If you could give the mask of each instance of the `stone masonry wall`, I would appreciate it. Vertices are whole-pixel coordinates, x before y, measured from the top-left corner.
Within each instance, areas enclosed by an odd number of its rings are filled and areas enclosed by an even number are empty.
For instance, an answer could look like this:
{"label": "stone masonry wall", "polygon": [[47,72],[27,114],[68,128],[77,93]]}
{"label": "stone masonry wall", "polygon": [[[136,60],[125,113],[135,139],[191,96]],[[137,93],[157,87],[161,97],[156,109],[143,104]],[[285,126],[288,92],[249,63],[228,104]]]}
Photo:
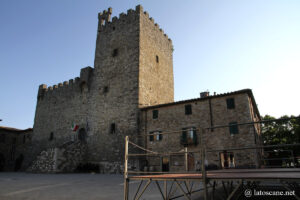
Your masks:
{"label": "stone masonry wall", "polygon": [[[27,148],[31,145],[32,129],[23,130],[19,131],[8,131],[0,128],[0,137],[4,137],[3,141],[0,141],[0,171],[11,171],[18,170],[16,171],[23,170],[29,165],[25,162],[28,156],[26,153]],[[16,166],[19,161],[20,163],[20,168],[19,170]]]}
{"label": "stone masonry wall", "polygon": [[42,173],[56,173],[71,172],[75,171],[75,170],[79,164],[83,162],[86,155],[86,145],[80,142],[70,142],[58,147],[54,148],[50,148],[41,152],[40,154],[32,164],[27,170],[27,172]]}
{"label": "stone masonry wall", "polygon": [[[36,145],[32,149],[31,155],[36,156],[44,149],[54,147],[70,140],[74,134],[69,127],[74,123],[85,129],[88,154],[87,160],[91,162],[109,162],[123,164],[124,150],[124,135],[137,135],[139,130],[139,105],[149,105],[173,101],[172,43],[158,28],[143,10],[142,6],[137,6],[135,10],[131,9],[110,20],[111,8],[99,14],[99,22],[97,34],[94,68],[85,68],[81,70],[80,77],[73,81],[65,82],[56,86],[47,88],[47,85],[40,85],[34,127],[34,141]],[[55,140],[48,141],[51,131],[55,136]],[[147,33],[141,29],[148,31],[153,30],[149,39]],[[159,55],[159,65],[156,65],[156,55]],[[166,98],[160,98],[163,93]],[[150,57],[152,63],[148,65]]]}
{"label": "stone masonry wall", "polygon": [[[66,142],[71,141],[75,138],[78,133],[71,130],[72,123],[79,125],[79,128],[87,128],[88,121],[87,116],[88,114],[89,88],[91,84],[91,80],[93,75],[93,69],[89,67],[81,69],[81,76],[71,80],[47,88],[44,84],[39,87],[35,118],[34,123],[32,142],[33,146],[31,146],[28,155],[31,155],[31,160],[33,160],[41,151],[59,146]],[[50,138],[52,132],[54,138]]]}
{"label": "stone masonry wall", "polygon": [[162,29],[160,29],[158,24],[154,22],[153,18],[149,18],[149,14],[146,12],[142,12],[140,16],[140,29],[139,66],[139,106],[142,107],[173,102],[174,100],[174,89],[173,66],[173,47],[171,39],[169,39]]}
{"label": "stone masonry wall", "polygon": [[[142,121],[141,132],[149,134],[153,131],[169,132],[172,131],[179,131],[176,134],[164,135],[161,141],[149,141],[149,135],[147,138],[147,148],[154,151],[163,152],[176,152],[184,150],[184,146],[180,142],[182,132],[182,128],[194,127],[200,129],[214,126],[227,125],[231,122],[235,122],[239,123],[248,122],[252,120],[250,115],[248,94],[246,93],[228,95],[220,97],[214,97],[195,100],[167,106],[155,107],[142,110]],[[199,151],[202,144],[206,149],[222,149],[235,148],[255,145],[254,133],[253,126],[245,125],[247,126],[238,126],[239,134],[232,136],[230,135],[228,127],[218,129],[202,131],[197,130],[198,145],[188,145],[188,151]],[[254,150],[244,151],[234,152],[234,155],[236,166],[248,166],[257,164]],[[173,156],[169,157],[171,170],[184,170],[183,154],[182,156]],[[213,164],[220,167],[220,157],[219,152],[215,153],[208,153],[207,156],[209,164]],[[149,165],[153,165],[157,170],[161,170],[161,158],[155,158],[155,159],[148,157]],[[235,109],[227,109],[226,98],[235,98]],[[185,105],[189,104],[192,106],[192,115],[185,115]],[[201,160],[200,153],[194,153],[194,163]],[[152,119],[152,111],[157,109],[159,113],[157,119]],[[210,110],[209,100],[211,104],[211,113]]]}
{"label": "stone masonry wall", "polygon": [[[115,17],[109,22],[102,26],[99,24],[96,43],[95,64],[95,74],[90,93],[89,111],[90,129],[90,134],[88,140],[88,160],[91,162],[112,163],[119,166],[123,164],[124,152],[124,139],[125,135],[132,135],[137,134],[138,126],[138,82],[139,60],[139,16],[140,12],[138,6],[135,10],[128,10],[127,14],[121,13],[119,17]],[[107,164],[103,164],[105,172],[111,172],[112,168]],[[101,13],[98,18],[101,18]],[[111,129],[114,125],[114,130]]]}

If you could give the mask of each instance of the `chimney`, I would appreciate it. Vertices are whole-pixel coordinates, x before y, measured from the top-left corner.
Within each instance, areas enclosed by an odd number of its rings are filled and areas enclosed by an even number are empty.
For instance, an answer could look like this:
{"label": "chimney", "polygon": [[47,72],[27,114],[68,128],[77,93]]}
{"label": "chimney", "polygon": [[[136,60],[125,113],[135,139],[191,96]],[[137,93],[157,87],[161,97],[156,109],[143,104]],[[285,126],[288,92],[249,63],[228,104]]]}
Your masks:
{"label": "chimney", "polygon": [[209,96],[209,92],[207,91],[205,92],[201,92],[200,94],[200,98],[204,98]]}

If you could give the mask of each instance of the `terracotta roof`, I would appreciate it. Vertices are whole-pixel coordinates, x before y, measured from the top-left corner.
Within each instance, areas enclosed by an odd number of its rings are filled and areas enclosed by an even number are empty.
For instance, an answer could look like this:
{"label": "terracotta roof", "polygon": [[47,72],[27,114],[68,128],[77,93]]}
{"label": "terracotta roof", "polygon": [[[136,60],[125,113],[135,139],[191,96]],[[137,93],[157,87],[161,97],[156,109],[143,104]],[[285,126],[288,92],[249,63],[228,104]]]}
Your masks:
{"label": "terracotta roof", "polygon": [[193,102],[198,101],[203,101],[209,99],[217,98],[227,96],[236,94],[240,94],[247,93],[252,100],[253,102],[254,108],[259,117],[260,117],[260,114],[258,110],[257,105],[256,103],[251,89],[245,89],[241,90],[225,93],[220,94],[212,95],[206,97],[190,99],[179,101],[162,104],[155,105],[151,106],[143,107],[141,109],[142,111],[145,110],[153,109],[168,106],[180,104],[184,104]]}
{"label": "terracotta roof", "polygon": [[32,128],[22,129],[18,129],[10,127],[0,126],[0,130],[3,130],[11,132],[23,132],[32,131],[33,129]]}

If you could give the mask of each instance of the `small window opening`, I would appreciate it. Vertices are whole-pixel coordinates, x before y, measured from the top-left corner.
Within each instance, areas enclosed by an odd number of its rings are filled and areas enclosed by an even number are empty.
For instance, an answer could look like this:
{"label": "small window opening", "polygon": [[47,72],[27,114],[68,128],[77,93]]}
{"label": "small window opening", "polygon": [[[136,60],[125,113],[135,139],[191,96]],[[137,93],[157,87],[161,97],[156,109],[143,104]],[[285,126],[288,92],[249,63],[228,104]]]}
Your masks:
{"label": "small window opening", "polygon": [[23,138],[23,144],[27,143],[26,142],[26,135],[24,133]]}
{"label": "small window opening", "polygon": [[191,115],[192,113],[192,105],[190,104],[186,105],[185,106],[185,114],[187,115]]}
{"label": "small window opening", "polygon": [[153,117],[153,119],[157,119],[158,117],[159,110],[158,112],[158,110],[154,110],[152,111]]}
{"label": "small window opening", "polygon": [[108,93],[109,89],[108,85],[107,87],[106,85],[103,89],[103,93]]}
{"label": "small window opening", "polygon": [[159,63],[159,58],[157,54],[156,57],[156,63]]}
{"label": "small window opening", "polygon": [[115,30],[115,29],[114,25],[112,29]]}
{"label": "small window opening", "polygon": [[234,109],[235,107],[235,102],[234,98],[228,98],[227,100],[226,98],[227,105],[227,109]]}
{"label": "small window opening", "polygon": [[229,124],[229,131],[231,136],[232,136],[239,133],[237,122],[232,122],[230,123]]}
{"label": "small window opening", "polygon": [[54,138],[54,133],[52,131],[50,134],[49,141],[52,141]]}
{"label": "small window opening", "polygon": [[115,123],[112,123],[110,127],[110,133],[112,134],[116,133],[116,127]]}
{"label": "small window opening", "polygon": [[114,57],[116,57],[118,54],[118,49],[114,49],[112,55]]}

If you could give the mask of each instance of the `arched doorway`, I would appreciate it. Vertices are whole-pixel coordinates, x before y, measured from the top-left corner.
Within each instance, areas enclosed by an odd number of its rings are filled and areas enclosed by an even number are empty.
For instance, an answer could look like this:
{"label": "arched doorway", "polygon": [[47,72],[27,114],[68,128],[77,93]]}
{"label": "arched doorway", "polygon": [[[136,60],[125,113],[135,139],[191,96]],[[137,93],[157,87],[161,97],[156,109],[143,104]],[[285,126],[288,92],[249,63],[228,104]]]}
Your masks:
{"label": "arched doorway", "polygon": [[0,153],[0,171],[4,171],[5,161],[5,156],[4,158],[3,154]]}
{"label": "arched doorway", "polygon": [[23,154],[20,154],[18,158],[17,158],[15,162],[15,166],[14,171],[19,171],[21,169],[24,158]]}
{"label": "arched doorway", "polygon": [[86,142],[86,135],[87,137],[86,130],[83,128],[82,127],[79,131],[78,135],[78,139],[82,142]]}

